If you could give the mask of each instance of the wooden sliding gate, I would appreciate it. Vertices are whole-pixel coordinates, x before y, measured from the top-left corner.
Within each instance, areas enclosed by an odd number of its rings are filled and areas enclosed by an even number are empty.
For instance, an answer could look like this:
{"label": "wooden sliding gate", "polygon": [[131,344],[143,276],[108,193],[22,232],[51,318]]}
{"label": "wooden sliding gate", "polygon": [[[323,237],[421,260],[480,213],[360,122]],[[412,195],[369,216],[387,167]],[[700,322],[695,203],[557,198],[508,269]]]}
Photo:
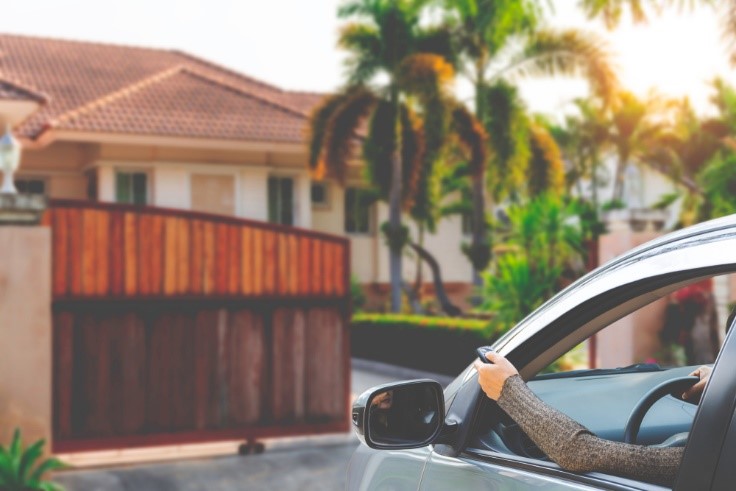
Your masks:
{"label": "wooden sliding gate", "polygon": [[54,452],[63,452],[228,439],[343,431],[348,430],[350,367],[348,324],[349,309],[349,243],[345,238],[264,223],[182,211],[74,201],[53,201],[43,220],[53,229],[53,286]]}

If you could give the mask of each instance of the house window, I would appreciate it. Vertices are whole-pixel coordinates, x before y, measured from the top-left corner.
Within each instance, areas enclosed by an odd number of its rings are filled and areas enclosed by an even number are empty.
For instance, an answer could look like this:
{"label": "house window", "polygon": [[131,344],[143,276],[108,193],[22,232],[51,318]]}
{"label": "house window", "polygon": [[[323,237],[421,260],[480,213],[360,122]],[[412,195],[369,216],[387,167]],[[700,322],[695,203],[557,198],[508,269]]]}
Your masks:
{"label": "house window", "polygon": [[15,186],[19,194],[27,194],[46,195],[46,181],[42,179],[20,178],[15,180]]}
{"label": "house window", "polygon": [[372,233],[372,225],[371,212],[374,199],[373,194],[364,189],[348,187],[345,191],[345,214],[345,233],[369,234]]}
{"label": "house window", "polygon": [[311,202],[314,207],[318,207],[323,208],[329,206],[329,189],[327,183],[323,182],[313,182],[311,185]]}
{"label": "house window", "polygon": [[270,222],[286,225],[294,225],[294,179],[286,177],[272,177],[268,178],[268,216]]}
{"label": "house window", "polygon": [[123,203],[141,205],[146,205],[148,202],[148,175],[143,172],[116,172],[116,202]]}

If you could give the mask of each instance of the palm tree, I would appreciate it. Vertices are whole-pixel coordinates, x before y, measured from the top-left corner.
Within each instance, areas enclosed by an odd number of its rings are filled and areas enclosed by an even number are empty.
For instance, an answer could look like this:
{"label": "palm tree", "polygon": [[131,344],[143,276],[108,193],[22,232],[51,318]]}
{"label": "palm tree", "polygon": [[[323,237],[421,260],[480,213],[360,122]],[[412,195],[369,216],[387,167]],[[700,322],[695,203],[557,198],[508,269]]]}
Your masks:
{"label": "palm tree", "polygon": [[421,181],[426,181],[444,143],[449,120],[469,131],[458,133],[473,149],[484,136],[467,134],[475,128],[467,123],[468,111],[450,99],[446,92],[447,86],[454,76],[453,66],[446,59],[451,55],[449,34],[441,29],[424,29],[419,22],[424,2],[408,0],[352,0],[339,10],[340,17],[352,19],[342,29],[339,36],[339,45],[348,51],[347,72],[348,81],[346,89],[325,99],[312,115],[310,123],[310,166],[320,172],[326,172],[343,182],[356,142],[362,138],[363,157],[367,164],[368,174],[380,197],[389,202],[389,222],[383,226],[390,252],[391,310],[398,313],[401,305],[402,265],[402,250],[408,240],[408,230],[402,223],[402,210],[411,210],[419,189],[426,190]]}
{"label": "palm tree", "polygon": [[[624,11],[628,11],[634,23],[647,23],[653,14],[657,14],[665,7],[676,7],[682,10],[687,7],[691,9],[698,5],[714,6],[717,0],[579,0],[578,5],[590,19],[598,18],[602,19],[609,30],[618,26]],[[734,11],[734,18],[736,21],[736,11]],[[731,2],[733,7],[736,3]]]}
{"label": "palm tree", "polygon": [[[475,114],[487,130],[493,157],[489,164],[492,180],[493,198],[498,200],[508,187],[518,184],[512,177],[524,175],[517,165],[526,165],[529,150],[525,117],[517,102],[513,83],[519,76],[533,76],[572,75],[581,73],[590,81],[595,92],[607,100],[616,91],[617,81],[605,44],[595,36],[576,30],[557,31],[540,28],[543,12],[538,2],[531,0],[443,0],[448,16],[447,25],[455,35],[459,64],[463,72],[473,84],[475,96]],[[478,273],[487,267],[490,260],[490,239],[485,218],[485,178],[484,169],[473,177],[472,191],[473,201],[473,232],[468,254],[475,271],[474,278],[476,284],[480,282]]]}
{"label": "palm tree", "polygon": [[630,163],[641,164],[652,159],[659,141],[666,128],[666,123],[659,117],[666,106],[666,102],[652,94],[647,101],[638,99],[633,93],[623,91],[618,94],[616,102],[609,117],[609,133],[608,138],[615,152],[617,160],[614,176],[614,185],[612,195],[612,202],[621,202],[623,197],[625,170]]}

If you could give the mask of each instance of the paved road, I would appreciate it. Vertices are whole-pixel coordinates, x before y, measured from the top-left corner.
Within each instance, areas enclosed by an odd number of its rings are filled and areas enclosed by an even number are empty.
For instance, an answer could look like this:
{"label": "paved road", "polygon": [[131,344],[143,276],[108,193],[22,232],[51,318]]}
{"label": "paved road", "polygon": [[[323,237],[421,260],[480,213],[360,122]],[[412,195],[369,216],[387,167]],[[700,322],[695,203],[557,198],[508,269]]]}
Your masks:
{"label": "paved road", "polygon": [[[68,491],[232,491],[237,490],[262,491],[320,491],[345,490],[346,470],[351,456],[358,443],[353,434],[328,435],[328,436],[277,441],[268,446],[264,454],[243,457],[231,456],[112,468],[107,469],[73,470],[57,474],[55,480],[66,487]],[[448,377],[434,376],[400,368],[358,360],[354,360],[352,374],[352,393],[356,395],[375,385],[398,380],[430,376],[444,384],[450,382]]]}

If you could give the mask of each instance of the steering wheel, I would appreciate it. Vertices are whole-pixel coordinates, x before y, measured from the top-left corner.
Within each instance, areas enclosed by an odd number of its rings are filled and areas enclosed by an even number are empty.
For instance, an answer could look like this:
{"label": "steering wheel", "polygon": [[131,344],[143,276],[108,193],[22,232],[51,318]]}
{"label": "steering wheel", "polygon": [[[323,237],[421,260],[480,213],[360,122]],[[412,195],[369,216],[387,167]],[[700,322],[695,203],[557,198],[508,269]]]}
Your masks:
{"label": "steering wheel", "polygon": [[626,424],[624,436],[624,442],[634,444],[636,442],[640,427],[645,415],[656,402],[665,396],[669,394],[679,398],[683,392],[699,381],[699,377],[693,376],[686,376],[672,379],[664,382],[656,386],[647,392],[639,401],[634,408]]}

